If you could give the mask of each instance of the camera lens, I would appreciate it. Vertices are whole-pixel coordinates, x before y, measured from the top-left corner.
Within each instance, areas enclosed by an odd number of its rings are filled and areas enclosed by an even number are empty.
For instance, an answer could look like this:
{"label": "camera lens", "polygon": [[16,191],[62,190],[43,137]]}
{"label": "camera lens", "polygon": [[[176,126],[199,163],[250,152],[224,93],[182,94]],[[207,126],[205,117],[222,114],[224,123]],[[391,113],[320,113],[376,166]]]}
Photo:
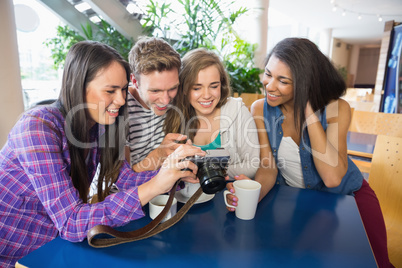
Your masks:
{"label": "camera lens", "polygon": [[198,170],[197,175],[197,176],[200,180],[201,187],[204,193],[209,194],[214,194],[222,190],[226,187],[225,177],[225,173],[223,169],[218,165],[211,163],[206,162],[201,165]]}

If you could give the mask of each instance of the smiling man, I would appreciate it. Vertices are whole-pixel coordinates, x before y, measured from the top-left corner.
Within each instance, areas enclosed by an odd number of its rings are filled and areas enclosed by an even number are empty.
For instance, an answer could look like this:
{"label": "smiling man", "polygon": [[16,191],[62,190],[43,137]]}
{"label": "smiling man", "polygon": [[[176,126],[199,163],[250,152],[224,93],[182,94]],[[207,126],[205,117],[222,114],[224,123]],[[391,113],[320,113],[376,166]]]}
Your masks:
{"label": "smiling man", "polygon": [[186,136],[171,133],[166,135],[163,131],[163,123],[165,119],[165,115],[177,93],[179,82],[179,70],[181,66],[181,61],[180,56],[171,46],[171,45],[162,39],[151,37],[140,37],[130,52],[129,57],[129,61],[132,73],[131,78],[132,86],[130,86],[127,98],[129,117],[129,133],[127,139],[126,158],[136,172],[148,170],[154,170],[159,168],[165,158],[179,146],[178,141],[186,139]]}

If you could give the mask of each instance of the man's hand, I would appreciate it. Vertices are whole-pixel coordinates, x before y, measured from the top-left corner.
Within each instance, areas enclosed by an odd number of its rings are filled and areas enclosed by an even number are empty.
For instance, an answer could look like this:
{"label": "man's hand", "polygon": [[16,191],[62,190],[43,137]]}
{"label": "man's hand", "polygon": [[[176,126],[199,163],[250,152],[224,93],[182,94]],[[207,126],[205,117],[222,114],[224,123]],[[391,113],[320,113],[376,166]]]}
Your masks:
{"label": "man's hand", "polygon": [[140,172],[150,170],[155,170],[159,169],[166,158],[172,153],[181,145],[179,141],[183,141],[187,140],[187,136],[182,134],[174,133],[168,133],[163,140],[159,146],[148,154],[143,160],[133,165],[132,168],[135,172]]}
{"label": "man's hand", "polygon": [[173,152],[180,146],[180,141],[186,141],[188,136],[176,133],[168,133],[162,141],[160,145],[155,149],[157,151],[157,155],[164,160],[167,157]]}

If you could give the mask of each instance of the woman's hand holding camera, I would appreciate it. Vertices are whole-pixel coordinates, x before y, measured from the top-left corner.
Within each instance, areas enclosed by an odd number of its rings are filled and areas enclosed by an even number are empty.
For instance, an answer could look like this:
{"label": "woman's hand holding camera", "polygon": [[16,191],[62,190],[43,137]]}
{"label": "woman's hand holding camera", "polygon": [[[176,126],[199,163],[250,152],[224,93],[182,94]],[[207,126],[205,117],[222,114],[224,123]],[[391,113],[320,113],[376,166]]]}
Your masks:
{"label": "woman's hand holding camera", "polygon": [[159,185],[164,186],[161,190],[163,194],[163,192],[168,192],[172,187],[177,180],[181,179],[188,182],[192,183],[196,183],[199,181],[196,177],[197,171],[198,169],[196,164],[184,158],[188,157],[198,155],[204,156],[206,154],[198,147],[186,144],[182,144],[173,153],[169,155],[163,163],[160,170],[155,179],[161,182]]}
{"label": "woman's hand holding camera", "polygon": [[205,153],[198,147],[187,144],[182,144],[171,154],[164,161],[157,175],[147,182],[139,186],[139,195],[142,205],[144,205],[150,201],[153,197],[170,191],[177,180],[181,179],[188,182],[195,183],[199,182],[196,177],[197,169],[198,171],[197,165],[190,161],[182,159],[196,155],[205,156]]}

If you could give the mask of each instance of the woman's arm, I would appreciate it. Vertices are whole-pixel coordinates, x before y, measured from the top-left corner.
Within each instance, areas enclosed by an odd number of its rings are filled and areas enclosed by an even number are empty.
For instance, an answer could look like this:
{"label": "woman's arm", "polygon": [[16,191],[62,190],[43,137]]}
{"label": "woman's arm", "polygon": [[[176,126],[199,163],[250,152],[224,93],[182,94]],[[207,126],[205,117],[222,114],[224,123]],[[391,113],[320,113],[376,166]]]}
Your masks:
{"label": "woman's arm", "polygon": [[251,107],[251,113],[255,121],[258,133],[258,137],[260,146],[260,165],[257,171],[255,178],[256,181],[260,182],[262,186],[259,201],[263,199],[267,193],[271,190],[275,183],[278,172],[273,154],[270,145],[267,132],[265,126],[263,110],[264,106],[265,99],[261,99],[254,102]]}
{"label": "woman's arm", "polygon": [[339,186],[348,168],[347,159],[347,133],[351,119],[350,106],[346,101],[340,99],[330,103],[327,107],[327,120],[328,126],[326,132],[324,130],[318,117],[313,112],[309,102],[306,108],[306,118],[308,134],[310,138],[313,158],[315,166],[319,174],[326,186],[330,188]]}
{"label": "woman's arm", "polygon": [[[27,187],[32,188],[32,195],[28,198],[39,198],[41,205],[36,208],[38,214],[47,215],[59,232],[62,238],[73,242],[80,241],[86,238],[88,230],[97,225],[120,226],[144,216],[142,205],[147,203],[153,197],[160,193],[167,192],[181,176],[188,180],[196,176],[189,171],[180,171],[192,164],[184,161],[177,165],[180,159],[193,151],[177,152],[178,158],[174,161],[169,162],[165,168],[154,177],[155,172],[134,173],[126,162],[120,176],[128,175],[126,179],[134,180],[137,186],[107,196],[104,201],[93,204],[84,203],[79,196],[78,190],[74,187],[69,172],[71,168],[66,137],[64,133],[63,122],[54,123],[57,119],[45,116],[44,118],[28,117],[18,123],[18,134],[13,137],[14,150],[23,169],[30,183]],[[176,169],[176,176],[168,175],[171,169]],[[196,172],[196,165],[190,167]],[[122,186],[118,178],[117,185]]]}
{"label": "woman's arm", "polygon": [[[260,202],[272,188],[274,186],[278,172],[269,142],[268,136],[265,127],[263,112],[265,98],[254,102],[251,107],[251,113],[253,116],[256,125],[260,147],[260,164],[255,176],[255,180],[261,184],[261,190],[259,200]],[[237,206],[238,199],[235,195],[229,194],[227,198],[228,203],[232,205]],[[227,183],[227,189],[233,193],[234,191],[233,183]],[[237,179],[250,179],[243,175],[234,177]],[[234,211],[234,209],[227,207],[228,211]]]}
{"label": "woman's arm", "polygon": [[233,137],[236,140],[233,143],[236,148],[234,157],[237,158],[229,167],[228,170],[229,176],[233,177],[237,175],[243,174],[250,178],[254,178],[259,166],[260,158],[260,149],[257,130],[255,122],[250,112],[246,106],[242,104],[239,108],[239,110],[236,124],[232,124],[237,128],[234,131],[237,136]]}
{"label": "woman's arm", "polygon": [[45,215],[51,220],[63,239],[71,241],[81,241],[86,238],[87,231],[94,226],[100,224],[115,226],[121,225],[144,216],[136,188],[108,196],[104,201],[91,205],[83,202],[79,195],[78,191],[74,186],[70,174],[71,167],[67,141],[62,122],[50,115],[45,115],[40,117],[27,116],[18,123],[16,134],[13,138],[13,144],[14,150],[23,171],[29,179],[30,185],[25,186],[31,189],[28,200],[32,199],[39,199],[41,205],[35,208],[40,215]]}

